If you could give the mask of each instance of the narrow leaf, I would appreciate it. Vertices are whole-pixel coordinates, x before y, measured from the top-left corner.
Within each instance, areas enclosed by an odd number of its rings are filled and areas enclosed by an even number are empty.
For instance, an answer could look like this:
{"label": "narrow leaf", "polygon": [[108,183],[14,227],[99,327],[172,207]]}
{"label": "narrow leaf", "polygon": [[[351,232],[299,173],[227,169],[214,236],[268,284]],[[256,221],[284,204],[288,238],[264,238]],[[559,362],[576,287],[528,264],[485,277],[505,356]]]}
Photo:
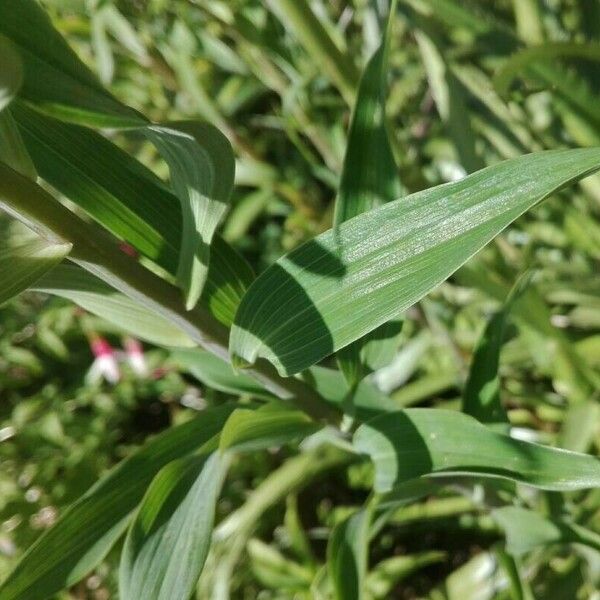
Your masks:
{"label": "narrow leaf", "polygon": [[211,125],[192,122],[171,123],[167,127],[151,126],[145,130],[146,135],[152,140],[169,166],[172,186],[181,204],[183,224],[177,276],[178,283],[184,292],[188,310],[192,309],[199,299],[206,280],[209,262],[210,248],[215,231],[225,214],[233,187],[235,170],[235,161],[230,143],[220,131]]}
{"label": "narrow leaf", "polygon": [[362,509],[335,527],[331,535],[327,549],[327,564],[334,590],[334,597],[338,600],[359,600],[365,597],[365,582],[367,567],[369,540],[369,530],[371,519],[371,511],[368,507]]}
{"label": "narrow leaf", "polygon": [[113,469],[67,510],[53,527],[39,537],[0,587],[0,600],[43,600],[78,581],[102,561],[110,549],[126,529],[130,514],[140,501],[153,478],[164,465],[199,448],[217,434],[233,409],[232,404],[206,410],[193,420],[160,434]]}
{"label": "narrow leaf", "polygon": [[524,554],[540,546],[546,546],[558,543],[579,543],[587,545],[600,551],[600,535],[575,524],[563,520],[547,518],[537,512],[514,506],[509,506],[492,511],[492,516],[505,531],[507,549],[511,554],[518,555]]}
{"label": "narrow leaf", "polygon": [[62,297],[72,301],[86,310],[106,320],[135,337],[160,346],[175,347],[191,347],[196,345],[182,330],[162,316],[150,310],[116,290],[90,273],[74,265],[65,264],[57,267],[41,279],[33,286],[35,290]]}
{"label": "narrow leaf", "polygon": [[233,412],[224,427],[220,437],[220,450],[234,449],[238,451],[255,451],[278,446],[304,438],[316,432],[320,427],[302,411],[290,410],[287,406],[272,402],[256,410],[240,409]]}
{"label": "narrow leaf", "polygon": [[19,54],[23,63],[24,80],[20,95],[49,113],[71,121],[87,123],[102,127],[133,127],[145,124],[145,119],[132,109],[123,105],[104,89],[91,72],[79,59],[51,23],[49,18],[35,0],[0,0],[0,33],[11,40]]}
{"label": "narrow leaf", "polygon": [[174,461],[163,468],[152,482],[145,495],[136,517],[131,526],[122,552],[119,579],[120,597],[124,600],[138,600],[142,598],[157,600],[188,600],[192,594],[205,561],[209,549],[217,499],[227,470],[228,458],[218,451],[207,455],[194,456]]}
{"label": "narrow leaf", "polygon": [[492,316],[476,346],[463,396],[463,411],[484,423],[508,423],[508,418],[501,402],[500,393],[500,383],[498,373],[500,353],[503,344],[508,317],[514,302],[520,298],[526,289],[529,277],[521,277],[510,292],[502,308]]}
{"label": "narrow leaf", "polygon": [[264,357],[273,363],[281,374],[290,375],[303,370],[403,312],[443,281],[521,214],[560,188],[595,171],[600,168],[600,148],[551,151],[528,155],[486,168],[458,182],[436,187],[387,204],[350,220],[308,242],[276,262],[253,283],[238,309],[230,340],[230,352],[236,365],[244,366]]}
{"label": "narrow leaf", "polygon": [[[391,3],[388,22],[382,43],[367,64],[361,78],[349,132],[347,148],[343,166],[340,185],[335,207],[334,223],[335,227],[351,218],[400,197],[403,191],[391,145],[385,110],[387,86],[387,58],[391,33],[391,25],[396,9],[396,0]],[[337,357],[339,365],[351,388],[374,368],[368,363],[391,358],[395,349],[395,341],[399,328],[399,322],[393,321],[339,351]]]}
{"label": "narrow leaf", "polygon": [[36,236],[13,243],[9,240],[4,240],[0,247],[0,305],[28,288],[63,259],[70,252],[71,244],[51,242]]}
{"label": "narrow leaf", "polygon": [[[180,247],[182,243],[181,231],[182,211],[177,199],[153,173],[132,157],[100,135],[88,129],[64,123],[45,116],[17,101],[11,107],[10,111],[17,123],[27,148],[41,177],[88,213],[93,218],[119,238],[124,240],[142,254],[172,274],[176,274]],[[242,296],[254,277],[251,269],[245,260],[217,234],[212,241],[207,279],[203,291],[202,301],[221,322],[230,325]]]}
{"label": "narrow leaf", "polygon": [[448,473],[509,479],[543,489],[564,491],[595,487],[600,484],[600,460],[592,456],[520,441],[491,430],[466,415],[440,409],[409,409],[382,415],[360,426],[354,436],[354,445],[357,451],[369,455],[375,466],[375,491],[387,492],[397,484],[415,477]]}
{"label": "narrow leaf", "polygon": [[0,33],[0,113],[10,104],[20,88],[23,81],[23,65],[19,54],[9,39]]}

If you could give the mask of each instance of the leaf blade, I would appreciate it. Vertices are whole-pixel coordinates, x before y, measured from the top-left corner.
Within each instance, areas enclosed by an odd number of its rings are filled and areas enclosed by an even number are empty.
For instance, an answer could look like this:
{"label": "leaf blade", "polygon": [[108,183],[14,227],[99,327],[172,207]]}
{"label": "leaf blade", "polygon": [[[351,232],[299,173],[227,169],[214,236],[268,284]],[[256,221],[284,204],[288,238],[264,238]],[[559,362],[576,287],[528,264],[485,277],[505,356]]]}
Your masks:
{"label": "leaf blade", "polygon": [[531,154],[486,168],[460,181],[417,193],[354,218],[312,240],[280,259],[255,280],[238,308],[230,340],[230,352],[235,365],[242,366],[254,363],[258,357],[267,358],[284,376],[297,373],[373,330],[416,302],[450,275],[515,219],[544,198],[573,181],[600,169],[600,149],[579,149]]}
{"label": "leaf blade", "polygon": [[509,479],[544,489],[564,491],[597,486],[600,481],[600,461],[595,457],[517,440],[491,430],[466,415],[441,409],[408,409],[376,417],[359,427],[354,437],[354,446],[357,451],[369,455],[375,464],[375,490],[379,492],[391,491],[395,484],[419,476],[454,473]]}

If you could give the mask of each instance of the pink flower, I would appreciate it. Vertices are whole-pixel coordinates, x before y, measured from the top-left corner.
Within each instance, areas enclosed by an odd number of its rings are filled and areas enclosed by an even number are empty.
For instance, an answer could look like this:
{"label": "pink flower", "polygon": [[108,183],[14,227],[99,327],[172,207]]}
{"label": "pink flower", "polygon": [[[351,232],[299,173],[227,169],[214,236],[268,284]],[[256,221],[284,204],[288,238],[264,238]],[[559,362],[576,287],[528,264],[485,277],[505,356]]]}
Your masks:
{"label": "pink flower", "polygon": [[103,379],[112,384],[118,383],[121,375],[117,360],[116,353],[107,341],[103,337],[96,336],[91,339],[90,344],[91,349],[95,357],[96,357],[86,376],[87,383],[92,384],[97,384]]}
{"label": "pink flower", "polygon": [[144,357],[143,348],[140,342],[134,338],[125,338],[123,342],[127,360],[134,373],[140,377],[147,377],[149,372],[147,364]]}

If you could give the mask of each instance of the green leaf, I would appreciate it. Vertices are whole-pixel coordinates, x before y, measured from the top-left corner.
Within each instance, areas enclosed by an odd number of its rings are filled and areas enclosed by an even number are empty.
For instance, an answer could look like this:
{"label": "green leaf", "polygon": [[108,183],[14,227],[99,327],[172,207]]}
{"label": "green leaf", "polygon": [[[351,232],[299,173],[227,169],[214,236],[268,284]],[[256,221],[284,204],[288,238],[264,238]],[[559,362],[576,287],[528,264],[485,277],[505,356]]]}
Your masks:
{"label": "green leaf", "polygon": [[230,337],[230,351],[235,365],[246,366],[263,357],[272,362],[281,374],[290,375],[303,370],[398,315],[436,287],[521,214],[560,188],[595,171],[600,168],[600,148],[551,151],[528,155],[486,168],[458,182],[436,187],[387,204],[350,220],[308,242],[277,261],[252,284],[238,309]]}
{"label": "green leaf", "polygon": [[246,375],[234,371],[230,364],[208,351],[197,348],[188,350],[174,350],[170,355],[172,360],[180,369],[185,371],[210,388],[229,394],[240,395],[248,395],[269,400],[275,399],[273,395],[269,392],[256,380]]}
{"label": "green leaf", "polygon": [[90,312],[106,320],[135,337],[160,346],[175,347],[192,347],[196,345],[182,330],[162,316],[150,310],[116,290],[90,273],[74,265],[65,265],[58,266],[32,286],[34,290],[66,298]]}
{"label": "green leaf", "polygon": [[233,187],[235,170],[235,162],[232,148],[226,137],[213,125],[191,122],[172,123],[167,126],[150,126],[145,131],[146,136],[154,143],[169,166],[172,186],[181,204],[183,224],[177,276],[177,280],[185,295],[187,310],[193,309],[199,299],[207,276],[211,244],[215,231],[225,214]]}
{"label": "green leaf", "polygon": [[[361,78],[349,131],[348,142],[335,209],[334,222],[335,227],[351,218],[402,196],[403,188],[391,146],[385,111],[388,68],[387,63],[391,26],[397,3],[393,1],[390,8],[390,15],[382,43],[367,64]],[[397,321],[393,321],[339,351],[337,357],[339,365],[351,387],[356,386],[361,379],[374,369],[373,363],[384,363],[393,356],[399,325]]]}
{"label": "green leaf", "polygon": [[207,455],[194,456],[174,461],[163,468],[153,480],[145,495],[139,510],[129,530],[122,554],[119,576],[120,597],[124,600],[137,600],[141,598],[156,600],[189,600],[203,567],[209,550],[217,500],[226,473],[229,459],[219,451]]}
{"label": "green leaf", "polygon": [[[205,350],[196,348],[176,350],[171,353],[171,357],[178,366],[209,387],[227,393],[239,395],[248,395],[273,401],[274,396],[263,387],[260,383],[248,376],[234,371],[230,364]],[[350,389],[342,374],[336,370],[319,367],[313,367],[302,374],[302,379],[317,391],[319,395],[329,402],[342,408],[347,400]],[[397,410],[397,405],[368,382],[361,382],[353,392],[351,399],[358,419],[364,421],[383,412]]]}
{"label": "green leaf", "polygon": [[19,54],[23,63],[24,78],[20,96],[37,105],[48,113],[70,121],[87,123],[102,127],[134,127],[146,124],[145,119],[135,111],[119,102],[103,88],[96,78],[79,59],[52,25],[49,18],[35,0],[0,0],[0,33],[11,40]]}
{"label": "green leaf", "polygon": [[545,546],[558,543],[579,543],[587,545],[600,551],[600,535],[574,523],[570,523],[564,520],[547,518],[537,512],[514,506],[509,506],[492,511],[492,516],[506,533],[506,544],[508,552],[515,555],[522,555],[540,546]]}
{"label": "green leaf", "polygon": [[275,403],[262,406],[258,410],[238,409],[232,413],[224,427],[220,437],[220,449],[224,451],[230,449],[237,451],[255,451],[278,446],[304,438],[318,431],[321,428],[302,411],[292,410],[287,406]]}
{"label": "green leaf", "polygon": [[499,94],[505,96],[508,92],[512,82],[523,69],[538,61],[549,61],[564,57],[584,59],[596,61],[600,61],[600,44],[589,42],[583,43],[559,42],[546,43],[522,49],[511,56],[494,75],[494,86]]}
{"label": "green leaf", "polygon": [[483,423],[508,423],[508,418],[501,402],[500,393],[500,383],[498,372],[501,348],[504,342],[505,331],[510,311],[516,300],[520,298],[527,288],[530,277],[521,277],[510,292],[502,308],[492,316],[476,346],[463,396],[463,411]]}
{"label": "green leaf", "polygon": [[10,40],[5,36],[0,34],[0,113],[11,103],[21,86],[23,81],[23,65],[19,54]]}
{"label": "green leaf", "polygon": [[[387,60],[390,32],[389,23],[384,40],[368,62],[361,78],[348,135],[348,141],[336,203],[334,222],[338,225],[364,212],[395,199],[402,195],[403,190],[392,150],[385,111],[388,69]],[[395,9],[396,2],[394,0],[391,11],[392,16]]]}
{"label": "green leaf", "polygon": [[595,487],[600,484],[600,460],[595,457],[521,441],[493,431],[466,415],[441,409],[407,409],[377,417],[359,427],[354,435],[354,446],[357,452],[369,455],[375,466],[375,491],[380,492],[390,491],[397,484],[415,477],[448,473],[508,479],[545,489],[563,491]]}
{"label": "green leaf", "polygon": [[[178,200],[153,173],[132,157],[100,135],[88,129],[63,123],[45,116],[17,101],[10,108],[34,163],[41,177],[79,206],[104,227],[175,276],[181,242],[181,227],[182,213]],[[245,260],[217,234],[212,242],[207,280],[204,287],[202,299],[216,318],[227,325],[231,324],[239,302],[255,275]]]}
{"label": "green leaf", "polygon": [[369,529],[371,521],[371,508],[365,507],[335,527],[330,537],[327,549],[327,564],[334,591],[334,597],[338,600],[359,600],[365,597],[364,592],[365,581],[368,563]]}
{"label": "green leaf", "polygon": [[160,434],[127,458],[100,480],[83,496],[70,507],[53,527],[41,535],[25,554],[16,567],[0,587],[0,600],[42,600],[77,582],[102,561],[110,549],[126,529],[131,513],[141,500],[148,486],[158,471],[164,466],[174,460],[192,452],[207,442],[219,432],[234,406],[226,405],[205,410],[193,420]]}
{"label": "green leaf", "polygon": [[33,180],[37,179],[37,173],[19,131],[16,123],[9,110],[0,111],[0,160],[19,173]]}
{"label": "green leaf", "polygon": [[52,242],[37,236],[33,237],[28,236],[26,239],[17,241],[10,240],[4,240],[0,247],[0,305],[28,288],[37,281],[48,271],[60,262],[71,251],[71,244]]}
{"label": "green leaf", "polygon": [[[7,0],[0,0],[0,32],[10,38],[23,58],[25,77],[21,96],[46,112],[67,120],[98,126],[139,130],[155,144],[169,165],[172,186],[181,203],[183,223],[177,273],[177,280],[184,293],[188,310],[193,308],[200,297],[206,278],[209,260],[209,250],[215,230],[226,210],[233,183],[235,160],[228,140],[212,125],[191,122],[171,123],[166,126],[149,124],[145,118],[119,102],[106,92],[85,65],[80,61],[53,27],[41,8],[31,0],[23,0],[14,11],[8,8]],[[22,27],[17,26],[16,15],[29,24],[27,34],[23,35]],[[47,51],[45,44],[52,44],[52,51]]]}

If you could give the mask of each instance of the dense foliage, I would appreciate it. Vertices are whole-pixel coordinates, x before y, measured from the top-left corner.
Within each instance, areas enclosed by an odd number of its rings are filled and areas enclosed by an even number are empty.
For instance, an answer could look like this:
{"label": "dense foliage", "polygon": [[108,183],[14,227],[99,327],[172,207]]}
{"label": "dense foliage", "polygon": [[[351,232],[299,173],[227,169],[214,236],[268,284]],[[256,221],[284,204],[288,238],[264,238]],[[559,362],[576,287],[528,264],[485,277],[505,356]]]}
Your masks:
{"label": "dense foliage", "polygon": [[252,598],[512,600],[597,598],[600,581],[600,280],[600,110],[600,6],[590,0],[334,0],[0,0],[0,600]]}

